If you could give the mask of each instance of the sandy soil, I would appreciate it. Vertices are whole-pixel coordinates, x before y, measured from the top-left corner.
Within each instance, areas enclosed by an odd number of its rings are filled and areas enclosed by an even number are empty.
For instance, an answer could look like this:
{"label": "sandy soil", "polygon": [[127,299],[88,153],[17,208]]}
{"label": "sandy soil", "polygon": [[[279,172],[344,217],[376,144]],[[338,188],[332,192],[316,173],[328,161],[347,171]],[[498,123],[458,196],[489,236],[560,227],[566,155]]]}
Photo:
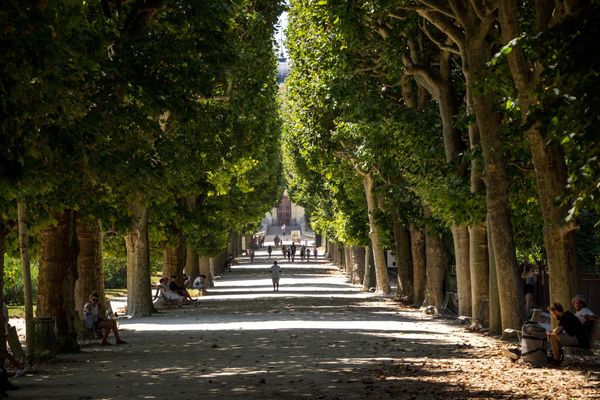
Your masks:
{"label": "sandy soil", "polygon": [[283,271],[280,292],[273,293],[268,269],[270,262],[259,255],[252,266],[245,260],[220,278],[198,308],[187,307],[165,310],[156,316],[122,321],[120,326],[127,345],[91,346],[76,354],[61,355],[56,360],[35,366],[27,375],[13,380],[21,389],[10,393],[10,398],[19,399],[294,399],[567,399],[600,398],[600,368],[596,366],[573,366],[557,369],[528,367],[520,362],[513,363],[499,355],[500,342],[496,339],[465,331],[463,326],[452,320],[435,319],[416,310],[403,308],[390,300],[365,293],[350,284],[336,268],[322,260],[317,263],[281,263]]}

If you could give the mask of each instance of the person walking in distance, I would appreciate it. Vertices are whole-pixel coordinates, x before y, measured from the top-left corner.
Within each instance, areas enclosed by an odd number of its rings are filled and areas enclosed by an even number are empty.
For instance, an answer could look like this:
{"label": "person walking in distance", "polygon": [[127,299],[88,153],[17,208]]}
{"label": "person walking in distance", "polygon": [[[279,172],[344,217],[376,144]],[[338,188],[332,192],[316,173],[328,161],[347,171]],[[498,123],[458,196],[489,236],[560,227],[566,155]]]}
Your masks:
{"label": "person walking in distance", "polygon": [[281,273],[281,269],[276,260],[273,264],[271,267],[270,271],[272,276],[273,289],[274,293],[279,291],[279,282]]}

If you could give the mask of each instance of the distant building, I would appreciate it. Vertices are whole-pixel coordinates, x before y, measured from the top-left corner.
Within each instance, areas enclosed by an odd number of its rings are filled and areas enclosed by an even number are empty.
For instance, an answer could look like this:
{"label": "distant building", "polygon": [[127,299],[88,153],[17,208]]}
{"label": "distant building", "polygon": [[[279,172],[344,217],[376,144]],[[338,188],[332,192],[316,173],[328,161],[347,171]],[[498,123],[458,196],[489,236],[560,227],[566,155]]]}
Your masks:
{"label": "distant building", "polygon": [[299,225],[303,226],[305,223],[305,212],[304,208],[292,202],[288,195],[287,190],[285,190],[278,206],[274,207],[271,212],[266,214],[264,223],[268,225],[289,225],[287,226]]}

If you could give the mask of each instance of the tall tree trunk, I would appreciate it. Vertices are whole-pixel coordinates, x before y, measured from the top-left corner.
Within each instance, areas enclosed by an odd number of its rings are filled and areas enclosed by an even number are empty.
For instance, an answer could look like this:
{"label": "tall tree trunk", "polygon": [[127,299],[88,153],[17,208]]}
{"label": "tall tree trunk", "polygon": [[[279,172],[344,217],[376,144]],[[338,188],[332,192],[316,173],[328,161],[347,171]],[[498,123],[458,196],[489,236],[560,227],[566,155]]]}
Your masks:
{"label": "tall tree trunk", "polygon": [[350,246],[345,246],[345,267],[346,277],[352,282],[353,265],[352,256],[352,247]]}
{"label": "tall tree trunk", "polygon": [[411,255],[410,232],[401,222],[398,216],[396,216],[393,223],[396,254],[398,288],[397,293],[397,297],[401,299],[407,299],[410,303],[412,300],[413,290],[410,277],[411,263]]}
{"label": "tall tree trunk", "polygon": [[[488,248],[488,233],[485,223],[469,226],[469,256],[471,287],[472,317],[476,319],[484,301],[489,301],[490,294],[489,290],[491,257],[489,257]],[[485,185],[481,177],[483,168],[479,157],[473,157],[471,163],[470,190],[473,195],[478,196],[485,194]],[[476,124],[471,124],[468,128],[471,152],[476,153],[481,151],[480,147],[479,130]],[[469,91],[467,91],[467,111],[469,115],[473,115],[472,102],[472,98]]]}
{"label": "tall tree trunk", "polygon": [[[548,263],[550,296],[553,302],[559,302],[564,305],[569,304],[572,294],[577,292],[577,270],[574,257],[570,257],[570,251],[574,246],[575,236],[570,232],[575,228],[574,224],[567,223],[568,207],[557,200],[563,193],[567,185],[567,170],[564,153],[560,144],[553,140],[545,140],[542,136],[539,123],[533,123],[527,131],[527,137],[534,165],[540,203],[544,223],[543,234]],[[527,120],[531,104],[537,101],[534,91],[537,87],[542,66],[538,63],[529,64],[521,48],[517,47],[508,54],[509,67],[514,81],[519,93],[519,102],[523,121]],[[518,4],[515,0],[500,0],[499,14],[503,41],[507,43],[520,35]],[[538,29],[543,30],[556,23],[570,12],[568,6],[564,11],[559,3],[552,2],[536,2],[538,15],[552,15],[552,18],[538,18]]]}
{"label": "tall tree trunk", "polygon": [[500,307],[503,329],[508,328],[518,329],[521,325],[523,297],[520,287],[520,272],[516,263],[515,251],[512,226],[510,217],[508,196],[509,188],[509,181],[503,158],[503,148],[499,120],[490,96],[481,92],[477,87],[483,80],[485,66],[488,59],[488,52],[489,44],[475,40],[471,40],[467,37],[466,55],[468,67],[465,74],[466,80],[473,102],[473,108],[479,130],[484,163],[486,191],[486,203],[489,220],[488,227],[494,250],[490,255],[494,257],[500,296]]}
{"label": "tall tree trunk", "polygon": [[155,310],[152,302],[148,232],[148,209],[139,202],[135,202],[131,204],[131,211],[133,215],[133,222],[129,232],[125,237],[125,241],[127,252],[127,285],[128,293],[127,297],[128,305],[128,314],[134,316],[150,316]]}
{"label": "tall tree trunk", "polygon": [[425,234],[426,250],[426,282],[425,305],[430,305],[435,307],[439,313],[444,297],[444,285],[445,271],[446,255],[439,234],[433,228],[428,227]]}
{"label": "tall tree trunk", "polygon": [[[4,272],[5,270],[4,265],[6,245],[6,238],[9,232],[8,226],[2,221],[0,221],[0,308],[4,303]],[[6,355],[6,346],[0,346],[0,365],[5,365]],[[0,311],[0,326],[5,326],[4,313]],[[28,349],[31,351],[31,348]]]}
{"label": "tall tree trunk", "polygon": [[[488,314],[489,321],[488,325],[490,333],[497,335],[503,333],[500,307],[500,295],[496,267],[495,262],[493,257],[489,257],[489,316]],[[488,242],[489,244],[488,249],[490,253],[493,253],[493,243],[489,238],[491,233],[487,232]]]}
{"label": "tall tree trunk", "polygon": [[55,321],[57,351],[62,352],[78,351],[77,334],[74,323],[74,285],[77,278],[77,266],[78,246],[75,225],[74,212],[67,211],[54,216],[58,224],[44,229],[40,232],[40,263],[38,281],[38,290],[36,316],[41,317],[53,317]]}
{"label": "tall tree trunk", "polygon": [[[102,255],[101,244],[101,228],[99,220],[89,221],[82,221],[79,217],[77,220],[77,237],[80,249],[77,261],[78,278],[75,284],[75,311],[81,314],[85,303],[89,301],[90,294],[95,291],[98,292],[100,299],[104,299],[104,282],[98,287],[99,281],[97,278],[98,271],[102,269],[102,259],[98,257]],[[100,315],[104,315],[105,310],[105,306],[104,302],[99,302]]]}
{"label": "tall tree trunk", "polygon": [[456,270],[457,280],[457,295],[458,297],[459,315],[471,316],[472,306],[471,281],[470,270],[469,231],[467,227],[463,226],[453,226],[451,228],[455,253]]}
{"label": "tall tree trunk", "polygon": [[413,226],[410,227],[411,239],[411,251],[413,266],[413,304],[422,305],[425,300],[425,294],[427,278],[426,275],[427,268],[426,267],[426,253],[425,234]]}
{"label": "tall tree trunk", "polygon": [[190,282],[193,282],[195,278],[199,276],[200,272],[199,271],[199,256],[196,250],[188,244],[186,246],[186,256],[185,260],[186,260],[185,272],[188,277]]}
{"label": "tall tree trunk", "polygon": [[363,280],[363,291],[369,291],[371,287],[375,285],[375,276],[374,262],[372,250],[369,246],[365,246],[365,272]]}
{"label": "tall tree trunk", "polygon": [[352,253],[353,267],[353,277],[352,284],[360,284],[363,282],[365,271],[365,247],[353,247],[352,249],[353,255]]}
{"label": "tall tree trunk", "polygon": [[375,219],[375,214],[378,210],[376,197],[374,191],[374,179],[372,173],[370,172],[363,175],[363,183],[367,202],[369,223],[370,227],[369,236],[371,240],[371,246],[373,251],[375,266],[377,286],[377,292],[386,295],[390,293],[390,284],[383,251],[383,247],[380,242],[379,228]]}
{"label": "tall tree trunk", "polygon": [[30,262],[29,247],[29,237],[27,225],[26,212],[27,209],[25,200],[22,200],[17,203],[18,213],[19,246],[20,250],[24,289],[24,303],[26,335],[26,343],[29,351],[33,350],[33,297]]}
{"label": "tall tree trunk", "polygon": [[178,285],[182,285],[182,277],[186,262],[185,258],[186,254],[186,248],[185,239],[181,230],[177,229],[172,229],[170,241],[165,244],[163,248],[163,276],[171,277],[172,276],[176,276]]}
{"label": "tall tree trunk", "polygon": [[490,290],[489,284],[490,278],[490,269],[488,257],[487,231],[484,224],[469,227],[470,237],[470,247],[471,287],[472,309],[472,316],[477,319],[478,313],[483,302],[489,300]]}
{"label": "tall tree trunk", "polygon": [[210,266],[210,257],[208,256],[204,256],[200,255],[199,258],[199,264],[200,274],[202,274],[206,276],[207,282],[207,287],[214,287],[214,278],[211,271]]}

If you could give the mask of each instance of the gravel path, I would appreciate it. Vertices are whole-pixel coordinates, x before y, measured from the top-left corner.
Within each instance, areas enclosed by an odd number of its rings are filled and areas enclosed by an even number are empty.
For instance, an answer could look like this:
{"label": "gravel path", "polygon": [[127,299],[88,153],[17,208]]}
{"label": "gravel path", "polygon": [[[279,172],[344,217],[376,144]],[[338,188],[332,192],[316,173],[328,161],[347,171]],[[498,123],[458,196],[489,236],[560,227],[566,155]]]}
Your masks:
{"label": "gravel path", "polygon": [[599,398],[599,368],[570,367],[561,369],[533,368],[501,358],[499,354],[499,343],[496,339],[465,331],[462,325],[450,320],[435,319],[416,310],[400,308],[396,303],[353,287],[336,268],[323,260],[312,263],[282,263],[281,292],[273,293],[269,272],[270,263],[260,251],[253,265],[244,260],[222,276],[198,308],[187,307],[165,310],[156,316],[121,321],[122,336],[130,343],[123,345],[86,347],[80,354],[62,355],[51,362],[36,366],[22,378],[12,380],[21,388],[9,394],[13,399],[242,399],[466,399],[470,398],[509,399],[544,399]]}

